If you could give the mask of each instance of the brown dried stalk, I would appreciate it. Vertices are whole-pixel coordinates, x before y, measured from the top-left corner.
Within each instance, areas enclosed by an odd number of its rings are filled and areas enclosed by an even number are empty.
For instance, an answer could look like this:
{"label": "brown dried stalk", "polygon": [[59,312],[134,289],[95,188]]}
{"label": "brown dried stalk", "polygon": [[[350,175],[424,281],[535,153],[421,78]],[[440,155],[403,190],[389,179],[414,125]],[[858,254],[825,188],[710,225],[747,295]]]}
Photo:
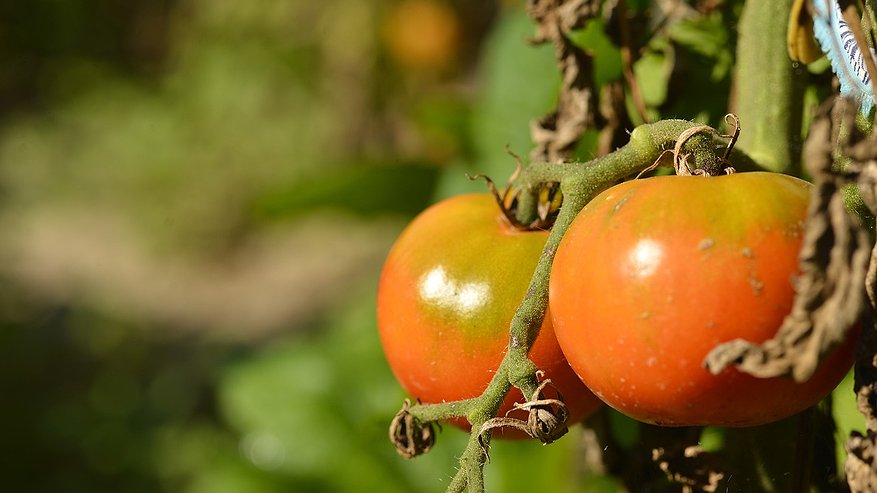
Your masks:
{"label": "brown dried stalk", "polygon": [[569,31],[582,27],[587,20],[598,15],[600,2],[593,0],[529,0],[527,6],[530,15],[537,25],[536,33],[531,41],[535,44],[551,42],[555,48],[555,56],[562,79],[562,83],[557,108],[541,118],[531,122],[530,128],[535,147],[529,156],[533,162],[560,162],[568,160],[581,137],[588,128],[594,128],[598,109],[593,86],[593,60],[566,36]]}

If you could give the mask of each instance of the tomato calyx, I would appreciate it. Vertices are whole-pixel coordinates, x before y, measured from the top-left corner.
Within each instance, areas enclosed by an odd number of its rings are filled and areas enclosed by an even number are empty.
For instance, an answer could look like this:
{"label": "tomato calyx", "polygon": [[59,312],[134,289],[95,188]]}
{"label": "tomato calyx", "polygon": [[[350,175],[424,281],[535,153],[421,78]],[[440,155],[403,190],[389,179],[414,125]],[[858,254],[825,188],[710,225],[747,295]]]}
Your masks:
{"label": "tomato calyx", "polygon": [[[517,211],[521,204],[520,198],[521,190],[512,186],[523,168],[519,159],[515,172],[511,176],[503,189],[499,190],[494,181],[488,176],[483,174],[467,175],[470,180],[483,179],[486,183],[489,191],[494,198],[499,208],[509,225],[520,231],[544,231],[550,229],[554,223],[561,206],[562,198],[559,182],[543,182],[538,184],[537,200],[535,206],[535,219],[526,223],[519,220]],[[512,155],[517,159],[517,155]]]}
{"label": "tomato calyx", "polygon": [[[503,417],[492,418],[483,424],[478,433],[478,441],[485,455],[489,458],[488,452],[489,446],[484,439],[484,434],[493,429],[505,427],[512,427],[527,433],[530,437],[539,439],[543,444],[550,444],[569,432],[566,424],[568,417],[568,410],[561,393],[552,383],[550,379],[545,379],[534,391],[529,401],[522,403],[516,403],[511,411],[524,410],[529,412],[527,422],[517,418]],[[556,394],[556,398],[546,398],[543,392],[548,386],[552,387]]]}
{"label": "tomato calyx", "polygon": [[392,420],[389,430],[389,437],[399,455],[407,459],[412,459],[429,451],[435,443],[434,422],[423,422],[411,414],[409,410],[411,403],[410,399],[405,399],[402,407]]}
{"label": "tomato calyx", "polygon": [[[735,172],[734,168],[728,163],[722,159],[717,160],[719,165],[717,171],[700,168],[696,168],[692,169],[688,164],[689,154],[682,152],[682,146],[693,136],[701,132],[708,132],[717,133],[712,127],[705,125],[701,125],[687,129],[681,134],[672,151],[673,159],[673,168],[677,176],[713,176],[719,174],[730,174]],[[726,151],[726,155],[729,154],[735,140],[733,138]],[[739,126],[736,130],[739,131]]]}
{"label": "tomato calyx", "polygon": [[[707,125],[699,125],[693,126],[683,131],[676,140],[673,148],[664,150],[658,157],[653,164],[640,172],[636,177],[639,178],[646,173],[652,171],[661,166],[673,167],[676,176],[720,176],[735,173],[736,171],[729,159],[731,153],[735,146],[740,133],[740,126],[738,117],[732,113],[725,115],[725,121],[732,130],[731,134],[721,134],[715,129]],[[693,137],[700,133],[708,133],[724,139],[728,139],[723,155],[716,158],[715,166],[703,167],[693,167],[688,163],[693,154],[683,151],[683,146]],[[672,164],[666,164],[667,158],[672,158]]]}

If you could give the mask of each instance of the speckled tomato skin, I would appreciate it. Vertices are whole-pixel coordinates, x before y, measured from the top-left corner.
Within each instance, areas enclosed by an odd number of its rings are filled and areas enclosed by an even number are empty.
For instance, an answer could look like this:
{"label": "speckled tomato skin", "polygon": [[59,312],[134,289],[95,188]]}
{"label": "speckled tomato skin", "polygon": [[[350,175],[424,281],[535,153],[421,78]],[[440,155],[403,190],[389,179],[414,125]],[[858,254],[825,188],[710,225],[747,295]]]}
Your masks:
{"label": "speckled tomato skin", "polygon": [[703,367],[704,358],[716,345],[738,338],[758,343],[773,337],[793,305],[793,286],[811,185],[794,177],[767,173],[742,173],[719,177],[658,177],[625,182],[604,192],[583,208],[560,244],[551,273],[550,307],[558,339],[573,369],[597,396],[619,411],[641,421],[668,426],[709,425],[744,427],[775,421],[805,409],[829,393],[849,370],[853,361],[853,336],[835,350],[807,383],[796,384],[789,378],[758,379],[730,368],[714,376]]}
{"label": "speckled tomato skin", "polygon": [[[508,345],[508,333],[512,317],[524,296],[547,237],[547,232],[519,232],[509,225],[491,196],[484,194],[470,194],[447,199],[427,209],[411,222],[396,241],[385,262],[379,282],[377,309],[379,335],[389,365],[402,387],[415,398],[426,403],[446,402],[476,397],[484,391],[501,361]],[[555,339],[551,317],[547,316],[530,353],[533,361],[563,394],[570,411],[570,425],[582,419],[602,404],[582,383],[569,366]],[[520,391],[513,388],[497,415],[505,415],[515,401],[524,402]],[[522,436],[514,432],[500,432],[499,436]]]}

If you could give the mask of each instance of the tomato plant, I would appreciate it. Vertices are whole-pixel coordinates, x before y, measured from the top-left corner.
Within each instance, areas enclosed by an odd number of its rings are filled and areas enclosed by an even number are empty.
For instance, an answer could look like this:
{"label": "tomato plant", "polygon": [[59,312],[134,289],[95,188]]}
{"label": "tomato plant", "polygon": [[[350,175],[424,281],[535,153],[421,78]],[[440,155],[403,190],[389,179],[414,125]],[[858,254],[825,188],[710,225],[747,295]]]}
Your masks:
{"label": "tomato plant", "polygon": [[[491,196],[474,194],[447,199],[424,211],[405,229],[389,253],[380,278],[377,307],[379,333],[385,354],[391,368],[401,385],[414,397],[425,403],[436,403],[478,397],[487,387],[508,346],[510,322],[525,293],[547,237],[547,232],[520,232],[509,224]],[[573,423],[596,409],[601,404],[579,380],[566,361],[554,335],[550,317],[546,317],[530,353],[532,360],[564,395],[570,414],[569,422]],[[523,402],[521,391],[513,390],[507,396],[497,415],[504,415],[516,401]]]}
{"label": "tomato plant", "polygon": [[844,376],[853,362],[853,337],[832,352],[809,381],[799,384],[788,378],[759,379],[730,368],[714,376],[701,366],[706,354],[718,344],[739,338],[759,343],[773,337],[791,308],[810,186],[799,178],[767,173],[740,173],[718,177],[659,177],[628,181],[603,192],[580,212],[559,246],[550,278],[550,307],[557,337],[572,367],[595,394],[614,408],[641,421],[670,426],[697,425],[750,426],[774,421],[802,410],[824,397]]}

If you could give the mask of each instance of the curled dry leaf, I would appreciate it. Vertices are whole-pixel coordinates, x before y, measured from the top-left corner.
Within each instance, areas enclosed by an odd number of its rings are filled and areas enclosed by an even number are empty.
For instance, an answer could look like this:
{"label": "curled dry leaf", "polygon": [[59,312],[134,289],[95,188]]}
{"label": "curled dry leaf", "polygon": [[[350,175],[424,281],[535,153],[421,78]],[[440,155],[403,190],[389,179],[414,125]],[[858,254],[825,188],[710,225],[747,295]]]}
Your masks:
{"label": "curled dry leaf", "polygon": [[[877,245],[871,252],[871,259],[866,276],[865,285],[870,303],[866,308],[862,334],[858,342],[854,387],[858,409],[864,416],[867,429],[865,433],[853,432],[844,445],[847,455],[845,470],[850,491],[854,493],[877,491],[877,356],[877,331],[875,331],[875,312],[877,312],[877,294],[874,287],[877,282]],[[848,138],[844,154],[850,159],[846,171],[855,178],[860,195],[871,213],[877,215],[877,139],[872,135],[864,136],[852,131]],[[852,103],[847,103],[845,113],[848,120],[852,120],[851,116],[856,110]]]}
{"label": "curled dry leaf", "polygon": [[409,399],[405,399],[402,408],[395,416],[391,423],[389,430],[389,437],[399,454],[406,459],[412,459],[429,451],[435,443],[435,432],[433,423],[422,423],[409,413],[411,403]]}
{"label": "curled dry leaf", "polygon": [[837,142],[839,124],[833,117],[829,106],[824,106],[815,119],[805,149],[805,163],[814,180],[814,184],[802,248],[799,258],[801,274],[795,284],[796,295],[792,310],[774,338],[758,345],[744,340],[734,340],[716,347],[706,358],[705,365],[715,375],[731,364],[746,373],[763,378],[790,375],[797,381],[806,381],[813,375],[821,359],[846,338],[849,332],[857,327],[866,304],[864,282],[871,254],[872,240],[859,219],[846,210],[842,189],[854,181],[849,173],[832,170],[834,142]]}
{"label": "curled dry leaf", "polygon": [[877,491],[877,454],[877,448],[875,444],[877,437],[874,432],[869,430],[866,435],[854,431],[844,446],[848,455],[845,465],[845,472],[851,493],[865,493]]}

